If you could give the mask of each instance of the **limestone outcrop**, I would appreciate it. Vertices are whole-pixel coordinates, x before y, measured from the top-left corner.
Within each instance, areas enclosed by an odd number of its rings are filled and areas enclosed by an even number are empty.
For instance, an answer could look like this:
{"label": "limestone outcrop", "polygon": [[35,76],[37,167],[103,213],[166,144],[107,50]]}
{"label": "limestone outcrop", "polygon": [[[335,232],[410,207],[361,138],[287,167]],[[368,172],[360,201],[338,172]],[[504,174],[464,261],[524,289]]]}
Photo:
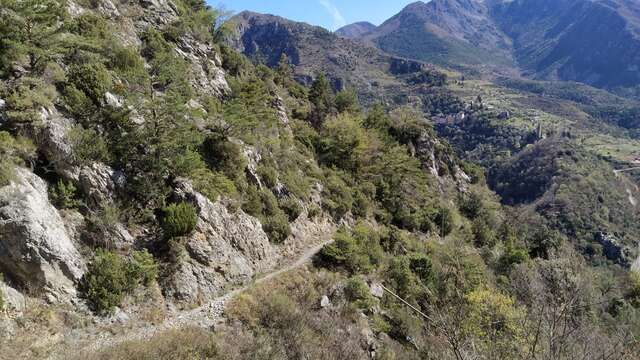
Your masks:
{"label": "limestone outcrop", "polygon": [[85,262],[68,234],[60,214],[49,202],[46,183],[40,178],[28,170],[20,168],[16,169],[17,181],[0,189],[0,268],[4,274],[17,283],[35,293],[42,293],[50,302],[62,302],[73,298],[76,293],[75,286],[82,277],[85,269]]}

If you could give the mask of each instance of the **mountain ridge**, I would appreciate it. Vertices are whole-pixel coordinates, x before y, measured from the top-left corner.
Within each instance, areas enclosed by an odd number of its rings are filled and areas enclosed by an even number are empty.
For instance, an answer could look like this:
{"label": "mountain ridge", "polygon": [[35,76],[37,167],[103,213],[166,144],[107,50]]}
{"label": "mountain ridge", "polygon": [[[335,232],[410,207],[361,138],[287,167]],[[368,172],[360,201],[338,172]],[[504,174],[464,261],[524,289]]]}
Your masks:
{"label": "mountain ridge", "polygon": [[359,39],[388,53],[398,56],[457,68],[464,65],[473,69],[501,74],[519,75],[538,80],[552,80],[575,81],[605,89],[632,88],[640,86],[640,69],[633,65],[640,62],[640,4],[629,0],[518,0],[514,1],[492,0],[434,0],[427,3],[419,1],[410,4],[375,29],[361,35]]}
{"label": "mountain ridge", "polygon": [[375,30],[377,26],[371,23],[366,21],[361,21],[363,22],[358,22],[347,25],[339,29],[334,32],[336,35],[352,39],[361,37]]}

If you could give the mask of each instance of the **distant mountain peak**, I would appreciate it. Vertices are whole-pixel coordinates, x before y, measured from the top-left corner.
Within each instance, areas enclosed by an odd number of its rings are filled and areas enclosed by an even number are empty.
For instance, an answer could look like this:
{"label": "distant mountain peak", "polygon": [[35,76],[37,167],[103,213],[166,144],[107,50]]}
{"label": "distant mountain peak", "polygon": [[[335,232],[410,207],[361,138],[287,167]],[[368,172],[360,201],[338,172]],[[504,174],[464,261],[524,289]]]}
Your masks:
{"label": "distant mountain peak", "polygon": [[346,38],[355,39],[359,38],[375,30],[377,26],[369,22],[364,21],[362,22],[358,22],[351,24],[345,26],[339,29],[334,33],[337,35]]}

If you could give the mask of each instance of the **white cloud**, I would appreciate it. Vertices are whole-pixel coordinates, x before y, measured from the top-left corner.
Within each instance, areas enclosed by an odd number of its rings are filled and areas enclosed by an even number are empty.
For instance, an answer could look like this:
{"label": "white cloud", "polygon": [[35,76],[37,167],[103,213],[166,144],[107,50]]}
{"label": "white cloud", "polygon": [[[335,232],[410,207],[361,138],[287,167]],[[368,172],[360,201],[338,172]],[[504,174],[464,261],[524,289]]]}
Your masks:
{"label": "white cloud", "polygon": [[347,24],[345,19],[338,8],[329,0],[319,0],[319,2],[331,15],[333,19],[333,29],[331,30],[336,30],[341,27],[345,26]]}

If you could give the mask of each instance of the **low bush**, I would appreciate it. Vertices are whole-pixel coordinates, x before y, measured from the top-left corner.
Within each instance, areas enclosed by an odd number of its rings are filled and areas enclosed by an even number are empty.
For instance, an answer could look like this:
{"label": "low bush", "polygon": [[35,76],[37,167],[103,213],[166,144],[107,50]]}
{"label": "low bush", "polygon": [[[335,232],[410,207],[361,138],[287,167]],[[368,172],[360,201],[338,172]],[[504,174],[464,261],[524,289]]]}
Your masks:
{"label": "low bush", "polygon": [[0,96],[6,100],[6,116],[8,121],[7,125],[12,128],[19,128],[26,124],[37,123],[41,120],[40,108],[50,108],[53,104],[53,102],[57,95],[55,87],[46,83],[42,79],[27,77],[23,77],[8,91],[0,91]]}
{"label": "low bush", "polygon": [[95,162],[101,162],[108,163],[111,156],[109,152],[109,148],[104,138],[93,129],[86,129],[81,126],[76,126],[68,131],[66,135],[73,148],[75,160],[81,164],[89,164]]}
{"label": "low bush", "polygon": [[14,164],[10,162],[6,161],[0,160],[0,187],[8,185],[13,181],[14,181],[16,176],[14,166]]}
{"label": "low bush", "polygon": [[35,148],[29,140],[21,137],[16,138],[7,132],[0,131],[0,186],[5,186],[15,179],[15,165],[22,165],[25,161],[33,158],[35,153]]}
{"label": "low bush", "polygon": [[420,282],[416,275],[411,268],[411,261],[406,255],[401,257],[393,258],[391,261],[388,272],[388,277],[391,281],[391,283],[397,294],[407,300],[412,300],[419,296],[422,292],[421,289]]}
{"label": "low bush", "polygon": [[126,293],[130,292],[135,288],[134,279],[130,279],[127,264],[124,258],[115,253],[106,251],[99,249],[96,253],[92,261],[89,265],[84,280],[84,294],[94,311],[101,313],[106,313],[110,312],[116,307],[120,305]]}
{"label": "low bush", "polygon": [[481,195],[475,192],[472,192],[468,195],[461,195],[459,199],[459,208],[462,213],[463,214],[470,219],[475,219],[480,216],[484,208],[484,204]]}
{"label": "low bush", "polygon": [[278,179],[278,173],[274,167],[263,164],[258,166],[257,171],[258,175],[265,186],[269,188],[273,188],[277,185]]}
{"label": "low bush", "polygon": [[60,178],[56,184],[50,187],[49,194],[51,202],[57,207],[61,209],[69,209],[77,207],[80,203],[77,197],[77,190],[72,182],[66,182]]}
{"label": "low bush", "polygon": [[299,200],[293,197],[285,197],[279,200],[279,207],[284,211],[288,218],[290,222],[294,221],[299,217],[303,210]]}
{"label": "low bush", "polygon": [[240,146],[228,140],[228,138],[220,134],[212,134],[204,140],[202,147],[203,158],[212,169],[223,173],[228,177],[233,180],[244,176],[244,170],[246,166],[246,161],[242,153]]}
{"label": "low bush", "polygon": [[327,178],[324,191],[323,203],[322,204],[324,209],[328,211],[337,221],[350,212],[353,206],[353,196],[349,187],[340,177],[332,174]]}
{"label": "low bush", "polygon": [[355,304],[358,308],[365,309],[369,309],[374,306],[375,302],[374,299],[370,293],[369,287],[367,285],[361,277],[351,277],[347,282],[345,286],[345,295],[346,299]]}
{"label": "low bush", "polygon": [[98,62],[73,66],[69,71],[68,78],[70,83],[85,94],[96,106],[100,106],[103,101],[105,93],[111,90],[113,83],[111,75],[104,65]]}
{"label": "low bush", "polygon": [[113,346],[92,354],[82,354],[82,356],[70,357],[71,359],[80,360],[98,360],[131,359],[143,360],[160,359],[222,359],[226,358],[220,350],[217,342],[212,333],[204,329],[199,328],[183,328],[159,333],[154,335],[151,339],[139,340],[132,340]]}
{"label": "low bush", "polygon": [[132,258],[128,260],[114,252],[98,249],[92,261],[89,265],[82,284],[82,290],[92,309],[97,312],[103,314],[108,313],[121,304],[125,296],[141,285],[149,286],[157,277],[157,266],[152,256],[147,251],[134,252]]}
{"label": "low bush", "polygon": [[436,226],[438,226],[441,236],[446,236],[450,234],[453,230],[454,224],[453,215],[450,209],[444,207],[440,207],[436,215],[435,214],[434,222]]}
{"label": "low bush", "polygon": [[187,235],[195,229],[197,222],[197,211],[193,206],[187,203],[180,203],[176,204],[171,204],[163,209],[162,227],[167,238],[173,238]]}
{"label": "low bush", "polygon": [[320,215],[322,210],[321,209],[321,208],[316,205],[311,205],[308,210],[308,218],[310,219],[314,219]]}
{"label": "low bush", "polygon": [[[3,311],[5,307],[5,303],[4,296],[2,289],[0,289],[0,311]],[[0,275],[0,280],[2,280],[2,278]]]}
{"label": "low bush", "polygon": [[129,272],[132,277],[139,280],[141,284],[145,286],[149,286],[157,279],[158,273],[158,266],[155,261],[152,255],[145,249],[141,251],[135,251],[132,256]]}
{"label": "low bush", "polygon": [[276,243],[282,243],[291,233],[291,229],[286,215],[280,213],[275,215],[267,217],[263,222],[262,227],[271,242]]}
{"label": "low bush", "polygon": [[362,273],[367,273],[377,268],[382,261],[383,255],[383,251],[380,242],[380,236],[376,231],[366,226],[359,224],[351,232],[342,227],[334,236],[334,243],[328,245],[323,248],[320,254],[320,259],[325,265],[342,268],[353,274]]}

